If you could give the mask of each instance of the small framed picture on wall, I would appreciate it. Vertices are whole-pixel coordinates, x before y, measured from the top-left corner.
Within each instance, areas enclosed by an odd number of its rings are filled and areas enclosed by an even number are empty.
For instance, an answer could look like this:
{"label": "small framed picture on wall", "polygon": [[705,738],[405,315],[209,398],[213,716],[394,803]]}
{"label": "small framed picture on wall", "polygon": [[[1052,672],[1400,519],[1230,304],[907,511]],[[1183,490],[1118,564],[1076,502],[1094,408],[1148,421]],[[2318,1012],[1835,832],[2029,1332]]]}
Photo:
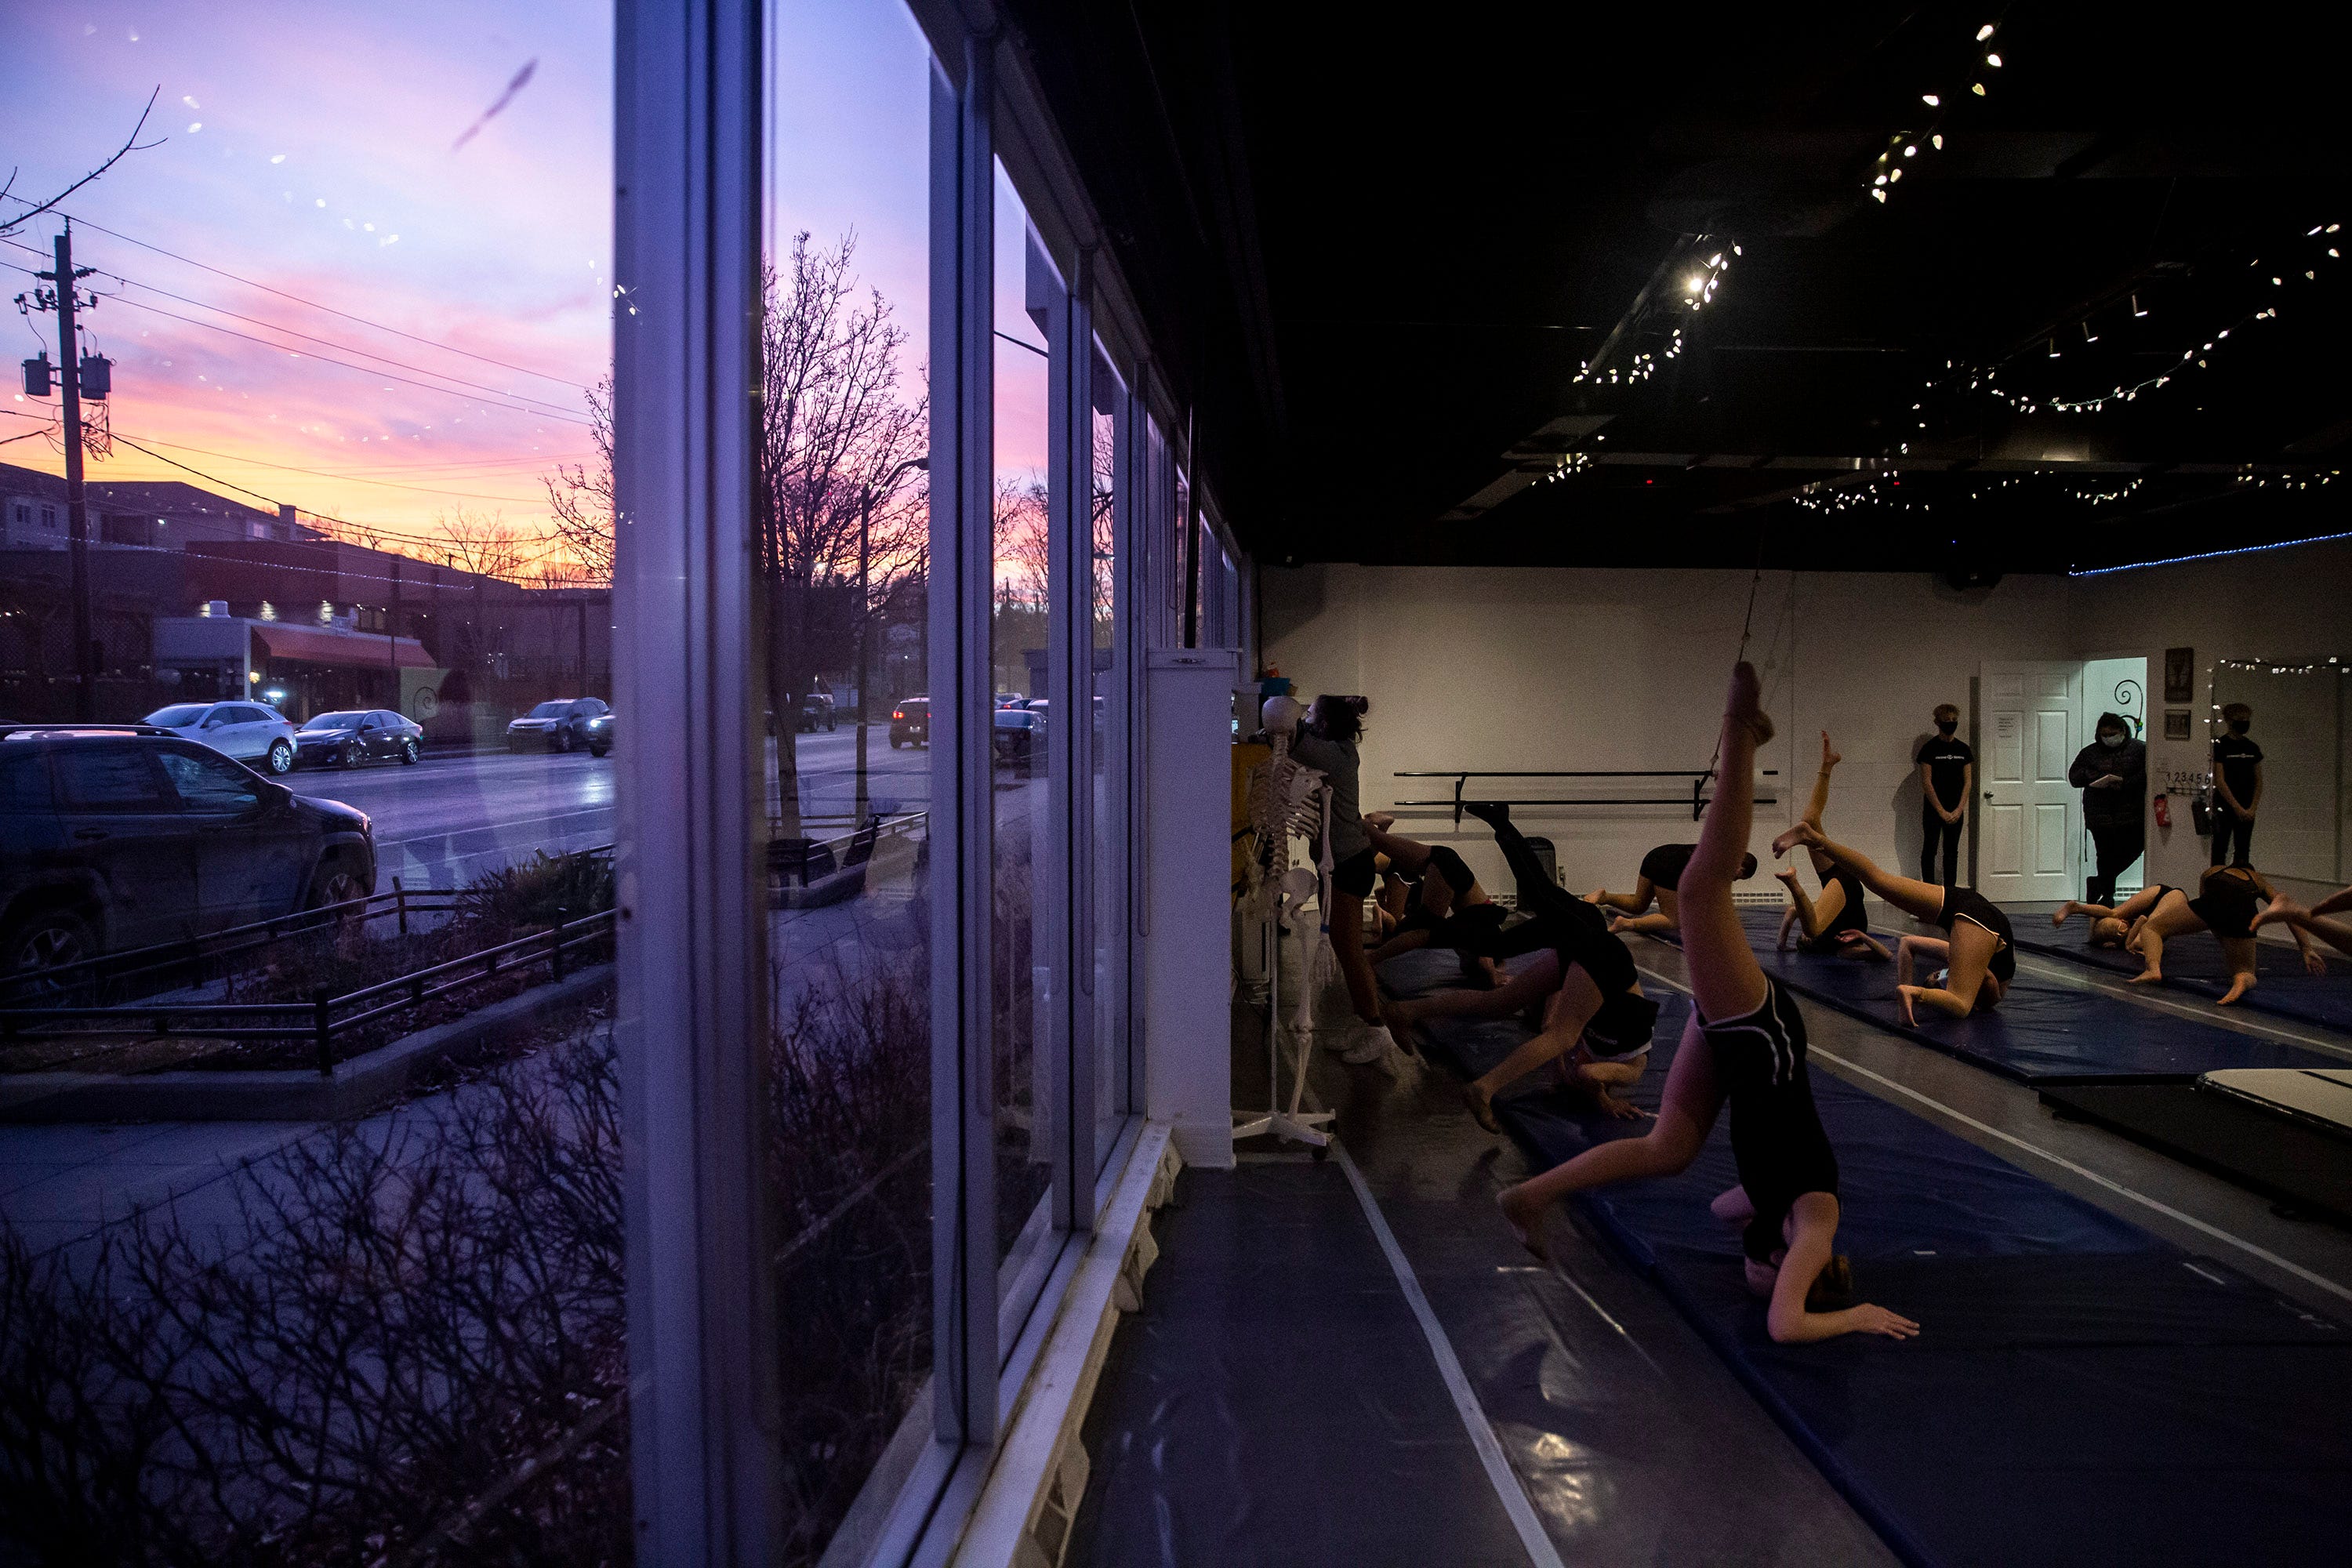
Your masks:
{"label": "small framed picture on wall", "polygon": [[[2196,676],[2193,647],[2174,647],[2166,649],[2165,662],[2164,700],[2168,703],[2191,703],[2195,701]],[[2168,736],[2171,717],[2168,715],[2167,724]]]}
{"label": "small framed picture on wall", "polygon": [[2167,710],[2164,715],[2164,738],[2168,741],[2186,742],[2191,740],[2191,714],[2187,709]]}

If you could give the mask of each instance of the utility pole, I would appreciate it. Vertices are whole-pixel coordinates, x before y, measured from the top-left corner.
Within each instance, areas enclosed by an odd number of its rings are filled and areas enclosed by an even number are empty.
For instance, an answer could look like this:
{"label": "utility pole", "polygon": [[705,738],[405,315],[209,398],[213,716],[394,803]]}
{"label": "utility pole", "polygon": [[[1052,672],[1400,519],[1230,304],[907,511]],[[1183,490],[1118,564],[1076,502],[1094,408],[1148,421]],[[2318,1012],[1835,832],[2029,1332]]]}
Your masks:
{"label": "utility pole", "polygon": [[55,282],[54,307],[58,315],[68,520],[70,609],[76,674],[75,718],[85,722],[95,720],[97,665],[93,642],[88,555],[88,530],[80,404],[81,375],[76,328],[77,297],[75,284],[91,269],[76,270],[72,265],[69,220],[54,241],[55,271],[36,276]]}

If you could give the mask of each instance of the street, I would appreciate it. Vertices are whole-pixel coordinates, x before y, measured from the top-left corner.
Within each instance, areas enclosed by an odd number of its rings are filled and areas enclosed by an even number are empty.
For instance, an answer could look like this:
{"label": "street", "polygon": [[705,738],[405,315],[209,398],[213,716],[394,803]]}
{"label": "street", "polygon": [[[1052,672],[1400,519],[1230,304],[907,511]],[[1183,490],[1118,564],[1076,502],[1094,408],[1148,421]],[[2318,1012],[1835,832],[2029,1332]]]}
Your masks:
{"label": "street", "polygon": [[[378,889],[388,891],[395,876],[410,888],[452,888],[496,866],[528,858],[537,849],[557,854],[614,841],[614,761],[584,754],[488,752],[430,755],[415,766],[376,765],[349,771],[299,769],[280,780],[303,795],[338,801],[367,813],[373,821],[379,858]],[[798,737],[802,809],[820,836],[845,830],[855,800],[855,729],[848,726]],[[882,725],[868,732],[869,799],[877,812],[925,810],[929,795],[930,752],[926,748],[892,749]]]}

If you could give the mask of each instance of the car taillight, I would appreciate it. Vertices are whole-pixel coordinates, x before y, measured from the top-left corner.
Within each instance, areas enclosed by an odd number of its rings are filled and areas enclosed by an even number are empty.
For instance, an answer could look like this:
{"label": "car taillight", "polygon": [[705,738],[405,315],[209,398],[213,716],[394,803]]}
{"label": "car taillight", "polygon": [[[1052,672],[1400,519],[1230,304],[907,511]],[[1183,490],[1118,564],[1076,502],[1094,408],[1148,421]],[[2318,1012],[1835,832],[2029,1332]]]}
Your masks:
{"label": "car taillight", "polygon": [[906,716],[903,710],[893,709],[892,717],[894,721],[903,721]]}

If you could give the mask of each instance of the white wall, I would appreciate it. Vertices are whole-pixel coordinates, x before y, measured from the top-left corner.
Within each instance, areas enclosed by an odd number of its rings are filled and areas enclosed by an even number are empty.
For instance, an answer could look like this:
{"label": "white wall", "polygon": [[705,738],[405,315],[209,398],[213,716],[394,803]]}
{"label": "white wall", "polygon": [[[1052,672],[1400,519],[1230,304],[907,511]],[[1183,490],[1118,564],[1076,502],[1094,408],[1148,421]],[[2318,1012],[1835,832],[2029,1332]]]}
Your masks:
{"label": "white wall", "polygon": [[[1264,658],[1309,694],[1360,691],[1371,699],[1360,781],[1364,808],[1451,795],[1450,780],[1395,780],[1399,769],[1701,769],[1709,763],[1750,583],[1746,572],[1322,566],[1262,571]],[[1759,763],[1781,773],[1759,784],[1780,803],[1759,808],[1752,847],[1767,866],[1747,889],[1770,894],[1769,840],[1798,813],[1817,763],[1820,729],[1830,728],[1844,757],[1826,815],[1831,832],[1873,857],[1916,875],[1919,840],[1916,752],[1938,701],[1970,709],[1972,679],[1983,659],[2070,658],[2064,578],[2012,576],[1994,590],[1956,594],[1925,574],[1768,574],[1758,594],[1751,646],[1780,735]],[[1647,847],[1695,837],[1687,807],[1591,807],[1515,812],[1528,832],[1554,839],[1568,885],[1628,887]],[[1470,819],[1456,833],[1448,810],[1406,814],[1401,826],[1416,837],[1456,845],[1496,891],[1511,886],[1484,826]],[[1688,784],[1667,780],[1581,781],[1495,780],[1489,794],[1675,795]]]}
{"label": "white wall", "polygon": [[[2193,884],[2210,852],[2190,824],[2187,795],[2202,786],[2209,770],[2213,658],[2264,658],[2284,662],[2352,657],[2352,541],[2336,541],[2073,579],[2069,610],[2074,649],[2081,654],[2143,654],[2150,660],[2150,787],[2175,786],[2170,830],[2151,826],[2147,876],[2174,885]],[[2332,736],[2309,732],[2317,725],[2287,703],[2273,714],[2258,710],[2252,732],[2267,752],[2267,789],[2279,791],[2286,766],[2306,773],[2329,769]],[[2195,649],[2197,679],[2189,742],[2166,742],[2162,737],[2165,708],[2162,687],[2164,649],[2183,645]],[[2270,824],[2258,817],[2253,845],[2253,861],[2263,867]],[[2291,795],[2305,794],[2308,778],[2289,785]]]}

